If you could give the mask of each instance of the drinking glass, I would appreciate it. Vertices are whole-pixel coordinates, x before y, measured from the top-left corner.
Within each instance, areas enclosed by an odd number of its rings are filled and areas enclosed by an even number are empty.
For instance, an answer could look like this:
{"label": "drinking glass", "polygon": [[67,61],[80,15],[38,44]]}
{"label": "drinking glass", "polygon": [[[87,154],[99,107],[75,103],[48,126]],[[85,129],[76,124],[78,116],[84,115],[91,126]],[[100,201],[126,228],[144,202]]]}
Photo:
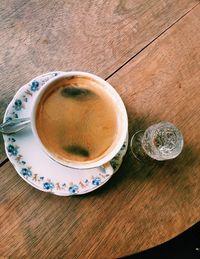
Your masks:
{"label": "drinking glass", "polygon": [[135,133],[131,138],[130,147],[133,154],[138,160],[143,160],[146,156],[156,160],[161,161],[175,158],[181,153],[183,146],[183,137],[180,131],[176,126],[169,122],[161,122],[148,127],[145,131],[141,130]]}

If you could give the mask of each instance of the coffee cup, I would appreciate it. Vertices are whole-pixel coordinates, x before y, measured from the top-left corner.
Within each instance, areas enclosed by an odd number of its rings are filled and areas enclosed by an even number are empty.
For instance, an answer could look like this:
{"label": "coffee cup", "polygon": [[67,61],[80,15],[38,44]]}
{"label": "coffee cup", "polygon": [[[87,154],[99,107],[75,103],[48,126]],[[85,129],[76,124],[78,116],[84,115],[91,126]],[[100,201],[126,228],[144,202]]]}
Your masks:
{"label": "coffee cup", "polygon": [[107,82],[101,78],[91,73],[75,71],[69,71],[61,74],[48,81],[40,90],[34,102],[31,117],[31,125],[33,133],[43,151],[53,160],[65,166],[77,169],[88,169],[100,166],[108,162],[118,153],[126,138],[128,127],[128,121],[126,109],[121,98],[114,88]]}

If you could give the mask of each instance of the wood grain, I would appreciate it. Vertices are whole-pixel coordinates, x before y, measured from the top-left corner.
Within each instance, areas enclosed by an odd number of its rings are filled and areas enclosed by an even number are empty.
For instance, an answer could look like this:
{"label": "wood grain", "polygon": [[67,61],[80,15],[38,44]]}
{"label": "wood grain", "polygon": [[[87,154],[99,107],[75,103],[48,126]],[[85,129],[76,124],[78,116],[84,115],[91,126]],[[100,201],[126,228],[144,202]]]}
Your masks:
{"label": "wood grain", "polygon": [[[116,0],[109,1],[104,0],[92,1],[56,0],[52,1],[44,0],[43,1],[37,0],[2,0],[0,8],[0,36],[1,40],[0,47],[0,87],[1,91],[0,100],[0,122],[5,111],[6,107],[16,91],[18,89],[34,77],[40,74],[55,70],[81,70],[95,73],[105,78],[148,44],[199,2],[199,0],[150,0],[146,1]],[[5,156],[3,149],[2,138],[0,135],[0,161],[4,160]]]}
{"label": "wood grain", "polygon": [[159,244],[177,235],[195,223],[200,220],[200,176],[199,172],[200,166],[200,130],[200,109],[199,105],[200,93],[200,15],[200,6],[197,7],[119,71],[109,80],[122,96],[127,107],[131,135],[136,129],[145,128],[156,121],[167,120],[173,122],[180,128],[184,136],[185,144],[182,154],[175,160],[163,162],[156,162],[140,163],[133,159],[129,150],[119,171],[103,188],[84,196],[65,197],[59,197],[37,191],[22,180],[16,173],[11,164],[7,163],[0,168],[0,222],[1,226],[0,245],[0,255],[9,257],[54,258],[114,258],[140,251]]}

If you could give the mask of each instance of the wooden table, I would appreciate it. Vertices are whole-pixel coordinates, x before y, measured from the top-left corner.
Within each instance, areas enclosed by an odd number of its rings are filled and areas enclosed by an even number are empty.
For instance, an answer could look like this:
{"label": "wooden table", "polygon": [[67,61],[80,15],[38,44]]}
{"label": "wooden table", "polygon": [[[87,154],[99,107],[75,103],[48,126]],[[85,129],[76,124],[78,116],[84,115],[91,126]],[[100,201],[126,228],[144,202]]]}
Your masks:
{"label": "wooden table", "polygon": [[137,130],[163,120],[170,121],[178,126],[184,135],[185,145],[182,154],[175,160],[165,162],[139,163],[131,155],[129,150],[118,173],[105,185],[100,189],[85,196],[57,197],[34,189],[21,179],[5,156],[2,137],[0,151],[1,160],[0,175],[0,256],[19,258],[25,257],[34,258],[114,258],[138,252],[165,242],[187,229],[200,220],[200,66],[200,5],[198,0],[161,0],[135,1],[127,0],[107,1],[103,0],[93,1],[56,0],[52,1],[44,0],[2,0],[0,7],[0,90],[0,110],[1,120],[9,102],[17,90],[36,75],[55,70],[79,70],[92,72],[109,81],[121,95],[127,108],[129,119],[129,130],[130,136]]}

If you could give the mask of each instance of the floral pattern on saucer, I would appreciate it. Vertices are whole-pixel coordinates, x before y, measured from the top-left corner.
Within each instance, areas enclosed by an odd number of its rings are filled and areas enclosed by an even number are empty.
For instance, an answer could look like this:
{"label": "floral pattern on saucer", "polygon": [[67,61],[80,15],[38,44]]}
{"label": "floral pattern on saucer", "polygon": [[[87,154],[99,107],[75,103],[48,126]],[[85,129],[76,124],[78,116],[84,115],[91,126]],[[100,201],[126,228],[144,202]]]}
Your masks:
{"label": "floral pattern on saucer", "polygon": [[[122,159],[126,152],[128,144],[128,137],[123,145],[119,153],[108,163],[104,166],[88,170],[78,170],[65,167],[51,160],[39,147],[32,133],[31,128],[27,128],[27,129],[15,134],[9,135],[4,135],[5,147],[7,155],[13,165],[20,176],[27,182],[34,187],[40,190],[53,193],[57,195],[66,196],[77,194],[83,194],[94,190],[106,183],[119,168],[122,162]],[[5,112],[4,121],[12,120],[12,118],[21,118],[30,116],[32,106],[32,102],[37,94],[39,89],[49,80],[63,72],[53,72],[39,76],[21,88],[16,94]]]}
{"label": "floral pattern on saucer", "polygon": [[40,176],[36,173],[34,173],[31,166],[26,163],[23,158],[23,154],[22,156],[19,151],[19,146],[15,144],[17,140],[13,137],[8,137],[8,142],[7,151],[9,155],[9,159],[10,158],[14,159],[15,163],[16,164],[20,166],[20,175],[27,180],[39,185],[42,188],[47,191],[53,191],[54,189],[58,191],[68,190],[69,194],[74,194],[79,193],[80,190],[83,190],[90,185],[92,187],[100,186],[103,182],[103,179],[110,176],[111,175],[106,173],[106,169],[102,167],[99,168],[99,172],[98,176],[95,176],[91,175],[91,177],[78,182],[78,184],[75,184],[72,182],[68,184],[67,182],[57,182],[55,183],[51,181],[51,179]]}

